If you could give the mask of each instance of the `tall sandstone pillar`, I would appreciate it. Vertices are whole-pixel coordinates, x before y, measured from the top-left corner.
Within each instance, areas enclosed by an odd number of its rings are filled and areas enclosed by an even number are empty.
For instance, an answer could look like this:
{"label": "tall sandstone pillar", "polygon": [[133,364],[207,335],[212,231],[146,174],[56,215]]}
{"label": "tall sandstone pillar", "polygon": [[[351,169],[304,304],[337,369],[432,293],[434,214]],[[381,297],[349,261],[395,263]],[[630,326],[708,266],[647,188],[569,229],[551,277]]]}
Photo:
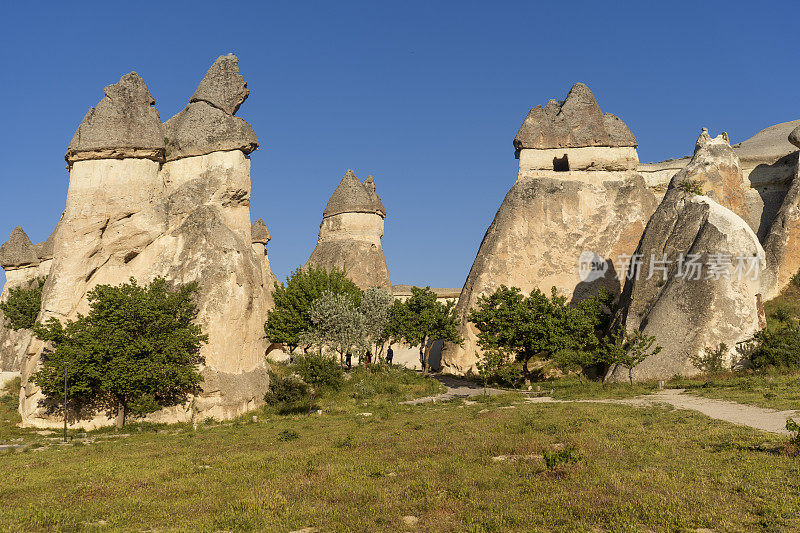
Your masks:
{"label": "tall sandstone pillar", "polygon": [[[267,384],[263,322],[271,304],[269,288],[265,283],[273,274],[262,271],[269,266],[252,246],[250,215],[250,155],[259,145],[250,125],[234,114],[250,93],[238,69],[238,58],[221,55],[208,72],[185,109],[162,125],[152,97],[142,79],[133,72],[105,90],[106,97],[88,112],[70,144],[66,157],[71,173],[66,209],[54,245],[54,260],[44,292],[41,318],[73,319],[88,310],[87,293],[98,284],[119,284],[134,278],[144,284],[159,276],[179,284],[199,281],[198,322],[210,339],[200,352],[204,359],[202,393],[187,405],[164,410],[151,416],[154,421],[182,421],[200,417],[231,418],[261,403]],[[20,405],[24,425],[47,426],[55,424],[37,405],[42,394],[28,379],[38,366],[42,347],[35,339],[29,347],[22,367],[23,388]],[[98,426],[111,422],[100,414],[84,426]]]}
{"label": "tall sandstone pillar", "polygon": [[[474,369],[478,354],[477,331],[466,318],[481,295],[490,294],[502,285],[519,287],[526,294],[536,287],[548,294],[553,286],[562,294],[575,301],[597,294],[602,286],[617,296],[620,292],[627,259],[634,251],[648,221],[657,206],[655,196],[646,187],[643,178],[634,171],[638,164],[637,141],[624,122],[612,114],[602,112],[592,93],[585,84],[574,84],[563,103],[555,100],[531,110],[514,139],[515,154],[519,161],[518,179],[504,200],[484,237],[459,299],[456,309],[464,346],[447,345],[442,356],[443,365],[449,372],[462,373]],[[603,266],[590,276],[580,275],[579,262],[582,257],[595,259]]]}

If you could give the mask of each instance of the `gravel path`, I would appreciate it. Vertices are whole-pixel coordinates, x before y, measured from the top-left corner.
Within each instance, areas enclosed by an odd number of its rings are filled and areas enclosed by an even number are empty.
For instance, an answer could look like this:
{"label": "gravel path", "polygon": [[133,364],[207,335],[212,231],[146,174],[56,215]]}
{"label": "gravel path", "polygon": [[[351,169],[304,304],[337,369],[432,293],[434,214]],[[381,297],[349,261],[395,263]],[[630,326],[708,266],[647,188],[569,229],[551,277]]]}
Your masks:
{"label": "gravel path", "polygon": [[431,377],[441,383],[447,388],[447,392],[439,395],[420,398],[413,400],[401,402],[401,404],[414,405],[425,403],[451,400],[457,398],[467,398],[473,396],[481,395],[485,393],[491,395],[502,393],[504,391],[490,388],[484,389],[484,387],[472,382],[455,378],[451,376],[438,374],[432,374]]}
{"label": "gravel path", "polygon": [[[699,412],[711,418],[772,433],[788,435],[785,425],[788,418],[800,419],[800,411],[779,411],[722,400],[712,399],[685,394],[683,389],[667,389],[652,394],[629,399],[573,400],[577,402],[622,404],[638,407],[648,407],[660,404],[668,404],[678,409],[691,410]],[[558,400],[548,397],[526,398],[531,403],[554,403],[569,402],[569,400]]]}

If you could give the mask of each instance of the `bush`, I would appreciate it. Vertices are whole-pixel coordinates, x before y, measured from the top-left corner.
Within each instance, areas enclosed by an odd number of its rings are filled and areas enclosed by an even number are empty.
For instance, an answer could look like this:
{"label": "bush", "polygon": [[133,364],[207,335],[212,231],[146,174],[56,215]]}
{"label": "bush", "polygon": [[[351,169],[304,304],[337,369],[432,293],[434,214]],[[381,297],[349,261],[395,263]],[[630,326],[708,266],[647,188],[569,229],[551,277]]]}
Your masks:
{"label": "bush", "polygon": [[543,459],[548,470],[552,470],[563,464],[573,464],[578,462],[583,458],[574,446],[567,446],[562,449],[554,451],[545,450],[543,453]]}
{"label": "bush", "polygon": [[9,290],[7,302],[0,303],[0,309],[8,321],[11,329],[16,331],[22,329],[32,329],[35,324],[41,308],[42,290],[45,283],[45,278],[39,278],[31,282],[28,286],[15,287]]}
{"label": "bush", "polygon": [[688,193],[698,195],[703,195],[704,193],[702,186],[702,182],[698,180],[685,180],[678,185],[678,188]]}
{"label": "bush", "polygon": [[264,398],[265,402],[270,405],[284,404],[291,405],[298,403],[307,399],[309,393],[307,384],[293,376],[282,376],[277,374],[270,370],[269,375],[270,382],[268,391]]}
{"label": "bush", "polygon": [[693,354],[689,356],[690,360],[695,367],[705,373],[716,373],[724,371],[724,360],[728,350],[726,343],[722,343],[715,349],[708,347],[705,348],[704,354]]}
{"label": "bush", "polygon": [[313,353],[309,353],[295,357],[290,369],[298,374],[304,382],[314,387],[328,388],[334,390],[338,390],[341,386],[344,380],[344,373],[339,363],[330,357]]}
{"label": "bush", "polygon": [[793,324],[785,324],[777,328],[761,330],[754,335],[753,339],[755,346],[750,357],[750,362],[753,368],[757,369],[771,367],[791,369],[800,367],[800,326]]}

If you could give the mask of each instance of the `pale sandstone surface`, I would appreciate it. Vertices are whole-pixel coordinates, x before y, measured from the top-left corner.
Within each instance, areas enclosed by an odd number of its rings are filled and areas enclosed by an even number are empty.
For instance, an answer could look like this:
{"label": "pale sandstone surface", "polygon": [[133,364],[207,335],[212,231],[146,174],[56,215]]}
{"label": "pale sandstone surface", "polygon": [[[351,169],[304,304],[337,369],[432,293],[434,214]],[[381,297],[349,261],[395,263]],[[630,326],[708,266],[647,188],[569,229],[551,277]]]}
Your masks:
{"label": "pale sandstone surface", "polygon": [[792,277],[800,271],[800,167],[798,167],[790,188],[764,240],[764,250],[766,255],[767,267],[764,275],[763,290],[765,299],[769,299],[775,296],[790,283]]}
{"label": "pale sandstone surface", "polygon": [[[655,345],[661,346],[661,351],[634,368],[633,380],[669,379],[675,375],[691,376],[700,372],[691,363],[690,356],[703,354],[706,348],[716,349],[722,342],[728,346],[727,363],[738,361],[737,343],[751,337],[759,327],[757,296],[762,288],[758,271],[735,273],[738,257],[747,258],[742,264],[749,268],[752,260],[764,265],[764,252],[754,232],[739,216],[705,196],[698,196],[673,187],[667,193],[648,224],[637,249],[642,258],[639,274],[626,282],[620,301],[620,312],[614,321],[629,330],[637,329],[655,338]],[[697,254],[703,267],[699,275],[681,275],[679,258]],[[627,367],[611,366],[606,379],[623,381],[628,379]],[[727,257],[726,274],[712,275],[709,265],[725,263],[725,259],[719,260],[714,257]],[[651,260],[662,261],[666,255],[668,273],[654,269],[651,277]]]}
{"label": "pale sandstone surface", "polygon": [[557,160],[563,160],[564,156],[568,155],[569,170],[591,170],[614,171],[635,170],[639,162],[636,148],[631,146],[617,147],[591,146],[592,147],[537,149],[522,149],[519,153],[519,165],[520,173],[537,170],[553,170]]}
{"label": "pale sandstone surface", "polygon": [[[541,171],[537,174],[521,176],[506,196],[484,238],[460,296],[456,309],[460,332],[464,338],[463,346],[448,345],[443,352],[443,363],[449,372],[462,373],[474,368],[477,351],[477,332],[466,317],[481,295],[490,294],[502,285],[519,287],[526,294],[536,287],[549,295],[552,286],[573,301],[596,295],[602,286],[618,295],[622,284],[617,276],[624,277],[624,265],[620,263],[620,256],[632,255],[647,222],[657,205],[653,195],[646,187],[642,178],[634,173],[550,172]],[[581,280],[578,271],[578,259],[584,251],[595,252],[606,261],[608,269],[603,277],[588,283]]]}

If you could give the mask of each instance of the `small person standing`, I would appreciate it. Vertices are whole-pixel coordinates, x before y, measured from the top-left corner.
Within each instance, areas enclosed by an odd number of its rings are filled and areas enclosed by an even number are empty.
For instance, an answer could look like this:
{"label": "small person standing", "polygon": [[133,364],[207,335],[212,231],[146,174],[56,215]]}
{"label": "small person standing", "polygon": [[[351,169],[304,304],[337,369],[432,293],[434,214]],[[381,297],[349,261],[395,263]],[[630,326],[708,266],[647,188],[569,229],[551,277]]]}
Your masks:
{"label": "small person standing", "polygon": [[349,370],[351,369],[352,363],[352,355],[349,353],[348,352],[345,356],[345,362],[348,369]]}
{"label": "small person standing", "polygon": [[391,345],[387,348],[386,359],[388,365],[392,366],[393,356],[393,351]]}

